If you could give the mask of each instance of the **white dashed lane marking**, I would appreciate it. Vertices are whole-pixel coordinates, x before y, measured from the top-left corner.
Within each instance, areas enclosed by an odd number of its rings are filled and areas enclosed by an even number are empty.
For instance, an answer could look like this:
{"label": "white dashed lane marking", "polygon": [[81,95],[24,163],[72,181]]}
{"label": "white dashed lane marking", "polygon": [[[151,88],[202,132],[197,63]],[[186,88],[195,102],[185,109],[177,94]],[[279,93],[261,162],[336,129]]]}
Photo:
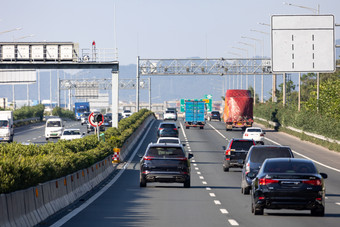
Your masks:
{"label": "white dashed lane marking", "polygon": [[214,203],[217,205],[221,205],[221,202],[218,200],[214,200]]}
{"label": "white dashed lane marking", "polygon": [[209,193],[209,194],[211,197],[215,197],[217,196],[213,193]]}
{"label": "white dashed lane marking", "polygon": [[199,178],[203,180],[205,178],[203,176],[199,176]]}
{"label": "white dashed lane marking", "polygon": [[239,226],[239,224],[233,219],[228,219],[229,223],[233,226]]}
{"label": "white dashed lane marking", "polygon": [[206,185],[208,183],[206,181],[202,181],[202,184]]}
{"label": "white dashed lane marking", "polygon": [[225,209],[220,209],[220,212],[223,214],[228,214],[229,212]]}
{"label": "white dashed lane marking", "polygon": [[211,191],[211,188],[209,187],[207,187],[206,190]]}

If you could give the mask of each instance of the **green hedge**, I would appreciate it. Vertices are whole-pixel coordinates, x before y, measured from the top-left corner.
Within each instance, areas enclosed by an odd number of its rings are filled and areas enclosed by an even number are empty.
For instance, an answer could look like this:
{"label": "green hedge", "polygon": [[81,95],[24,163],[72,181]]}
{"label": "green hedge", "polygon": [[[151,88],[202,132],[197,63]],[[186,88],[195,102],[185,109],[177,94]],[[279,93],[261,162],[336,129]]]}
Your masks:
{"label": "green hedge", "polygon": [[152,112],[144,109],[135,113],[128,118],[124,119],[119,122],[118,129],[114,128],[110,128],[105,131],[106,142],[98,142],[95,135],[87,136],[81,139],[69,141],[64,141],[60,140],[56,143],[50,142],[44,145],[24,145],[16,143],[4,144],[0,144],[0,193],[7,193],[28,188],[47,181],[62,177],[82,169],[87,168],[111,154],[114,147],[121,147],[125,141]]}
{"label": "green hedge", "polygon": [[323,116],[319,114],[310,112],[306,110],[297,111],[297,109],[292,107],[287,107],[283,108],[282,104],[278,104],[269,102],[268,103],[260,104],[256,105],[254,109],[254,116],[263,118],[271,121],[278,122],[280,125],[289,126],[309,132],[325,136],[333,139],[340,140],[340,120],[335,119],[327,116]]}
{"label": "green hedge", "polygon": [[62,118],[66,118],[70,119],[75,120],[75,114],[74,112],[69,110],[65,110],[59,107],[55,107],[52,111],[52,115],[54,116],[58,116]]}
{"label": "green hedge", "polygon": [[13,116],[14,120],[18,120],[30,118],[37,117],[39,117],[41,121],[42,120],[44,115],[44,105],[40,104],[39,104],[35,106],[25,106],[20,108],[13,111]]}

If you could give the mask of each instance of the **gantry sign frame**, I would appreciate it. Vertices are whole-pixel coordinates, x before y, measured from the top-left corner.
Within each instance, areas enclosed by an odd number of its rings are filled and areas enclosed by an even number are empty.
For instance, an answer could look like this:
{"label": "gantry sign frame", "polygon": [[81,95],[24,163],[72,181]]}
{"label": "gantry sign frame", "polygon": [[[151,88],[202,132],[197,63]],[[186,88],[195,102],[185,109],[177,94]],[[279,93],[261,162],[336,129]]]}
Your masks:
{"label": "gantry sign frame", "polygon": [[[73,43],[68,43],[62,42],[58,43],[54,42],[55,43],[43,42],[39,43],[35,42],[29,43],[13,42],[8,42],[4,43],[0,43],[1,54],[0,57],[0,69],[18,69],[22,70],[29,69],[45,69],[49,70],[53,69],[58,70],[63,69],[111,69],[112,81],[112,92],[112,102],[112,127],[118,127],[118,119],[119,91],[118,87],[119,73],[119,63],[117,60],[107,61],[98,61],[95,59],[100,59],[102,58],[97,58],[90,61],[85,61],[82,57],[77,55],[78,51],[78,46]],[[29,48],[27,57],[23,59],[18,58],[18,46],[25,45]],[[47,54],[46,50],[51,46],[57,46],[56,51],[57,54],[54,60],[47,60]],[[61,58],[61,48],[64,46],[62,45],[72,47],[71,52],[67,52],[73,56],[68,59],[66,58]],[[38,46],[42,48],[43,54],[41,58],[34,58],[34,55],[32,53],[32,47],[38,47]],[[14,52],[13,57],[9,58],[4,55],[4,47],[12,46],[10,45],[14,46]]]}
{"label": "gantry sign frame", "polygon": [[[141,75],[148,75],[150,76],[155,75],[159,76],[178,75],[217,75],[221,76],[226,75],[271,75],[271,60],[267,58],[206,58],[202,59],[198,58],[178,59],[141,59],[138,55],[137,60],[137,74],[136,79],[138,85]],[[136,86],[136,109],[139,110],[139,88]]]}

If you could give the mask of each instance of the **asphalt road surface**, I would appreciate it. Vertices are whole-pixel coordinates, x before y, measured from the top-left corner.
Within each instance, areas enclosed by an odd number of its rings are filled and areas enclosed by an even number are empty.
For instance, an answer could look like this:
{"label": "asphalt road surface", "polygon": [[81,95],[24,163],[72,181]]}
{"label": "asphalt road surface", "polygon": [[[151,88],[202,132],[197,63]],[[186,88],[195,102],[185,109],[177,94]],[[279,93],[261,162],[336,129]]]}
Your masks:
{"label": "asphalt road surface", "polygon": [[176,226],[256,226],[260,227],[269,226],[281,227],[294,226],[339,226],[340,220],[340,155],[336,153],[315,145],[300,140],[283,133],[267,130],[265,144],[280,144],[290,146],[295,153],[295,157],[311,158],[315,161],[320,172],[327,173],[326,186],[326,213],[324,217],[315,217],[310,215],[310,211],[282,210],[265,210],[264,216],[254,216],[251,212],[251,203],[249,195],[242,195],[240,186],[241,180],[241,169],[230,168],[230,172],[223,172],[222,165],[223,151],[221,146],[226,146],[229,139],[241,137],[243,132],[239,130],[226,131],[222,122],[207,122],[206,127],[202,130],[194,128],[184,129],[183,122],[177,121],[180,128],[180,138],[186,145],[185,149],[193,153],[194,157],[191,161],[191,188],[183,188],[183,184],[157,183],[148,183],[146,188],[139,188],[139,158],[136,154],[143,154],[148,143],[157,141],[156,130],[160,121],[155,121],[143,137],[131,158],[131,162],[127,162],[107,187],[102,189],[99,194],[85,202],[81,207],[71,211],[54,224],[54,226],[151,226],[157,227]]}

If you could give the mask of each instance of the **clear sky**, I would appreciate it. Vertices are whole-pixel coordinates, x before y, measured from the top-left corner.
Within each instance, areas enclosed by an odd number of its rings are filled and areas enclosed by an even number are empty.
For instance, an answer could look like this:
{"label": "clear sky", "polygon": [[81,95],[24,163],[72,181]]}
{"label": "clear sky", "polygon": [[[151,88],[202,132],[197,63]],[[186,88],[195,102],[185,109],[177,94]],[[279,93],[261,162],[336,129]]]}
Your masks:
{"label": "clear sky", "polygon": [[[1,0],[0,32],[9,30],[19,27],[23,29],[0,35],[0,41],[8,41],[32,34],[35,36],[22,39],[16,41],[68,41],[79,43],[80,48],[90,48],[94,39],[98,48],[114,48],[117,42],[118,54],[118,59],[121,65],[136,64],[136,57],[147,58],[228,57],[238,57],[228,52],[232,52],[245,56],[247,52],[232,47],[248,49],[249,57],[254,56],[254,49],[238,42],[254,43],[253,40],[241,38],[241,36],[246,36],[264,40],[264,52],[266,56],[270,56],[270,42],[269,35],[251,31],[251,29],[270,33],[270,27],[258,24],[263,23],[270,24],[271,15],[284,14],[314,14],[311,10],[286,5],[280,0],[205,0],[93,0],[60,0],[56,1],[44,0]],[[314,8],[320,4],[320,14],[334,14],[336,23],[340,23],[340,0],[285,0],[289,3]],[[257,41],[257,56],[262,55],[261,43]],[[340,40],[340,26],[336,30],[335,38]],[[114,21],[116,19],[116,30]],[[116,17],[114,13],[116,7]]]}

